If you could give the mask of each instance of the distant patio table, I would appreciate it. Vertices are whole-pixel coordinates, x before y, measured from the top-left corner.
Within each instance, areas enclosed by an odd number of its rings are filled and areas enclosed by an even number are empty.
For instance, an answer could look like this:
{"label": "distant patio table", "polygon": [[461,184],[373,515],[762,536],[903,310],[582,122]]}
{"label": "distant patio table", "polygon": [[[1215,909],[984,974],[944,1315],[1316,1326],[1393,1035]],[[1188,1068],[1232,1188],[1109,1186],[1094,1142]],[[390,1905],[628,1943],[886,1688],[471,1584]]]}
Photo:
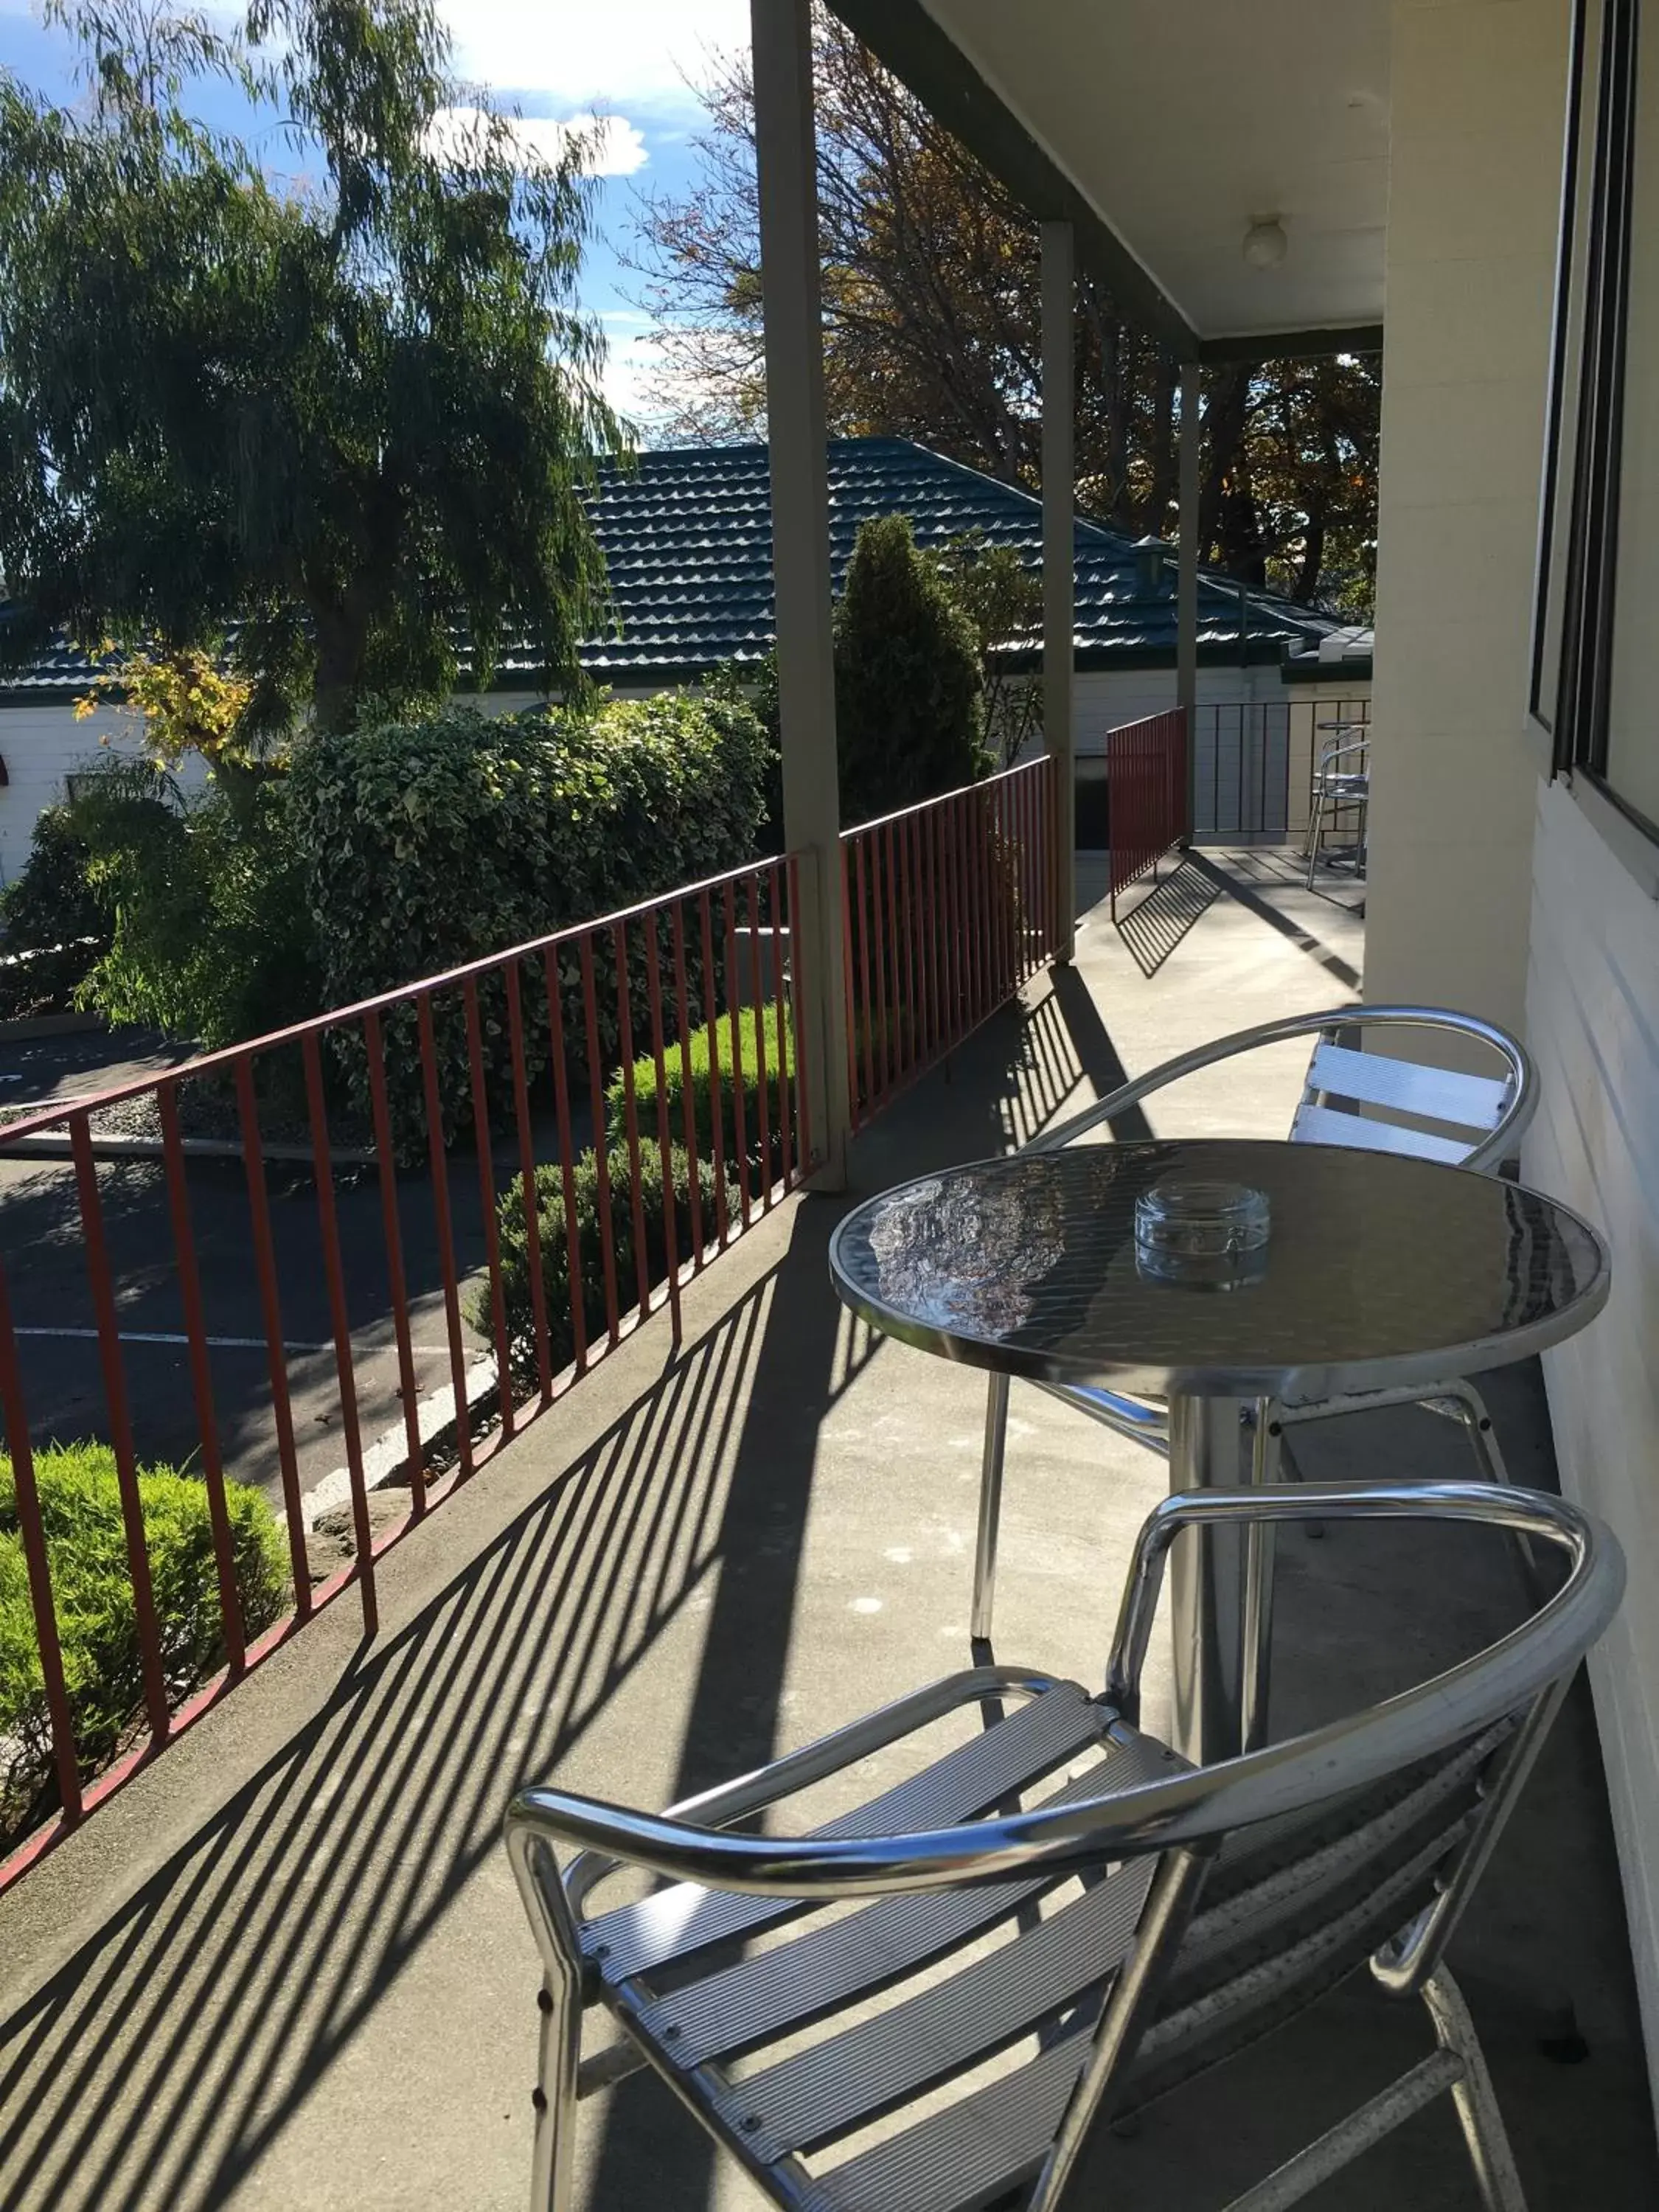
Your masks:
{"label": "distant patio table", "polygon": [[[1246,1415],[1258,1399],[1297,1405],[1470,1375],[1534,1354],[1583,1328],[1604,1305],[1610,1284],[1607,1249],[1595,1230],[1550,1198],[1494,1176],[1384,1152],[1285,1142],[1201,1139],[1104,1144],[981,1162],[914,1179],[855,1207],[837,1227],[830,1249],[831,1274],[842,1301],[876,1329],[907,1344],[980,1369],[1168,1401],[1171,1491],[1239,1481],[1248,1477]],[[1177,1543],[1170,1568],[1176,1745],[1195,1761],[1236,1754],[1241,1739],[1242,1552],[1237,1537],[1212,1529]],[[1238,1185],[1267,1195],[1270,1230],[1250,1279],[1227,1289],[1160,1279],[1136,1243],[1136,1200],[1170,1180]]]}

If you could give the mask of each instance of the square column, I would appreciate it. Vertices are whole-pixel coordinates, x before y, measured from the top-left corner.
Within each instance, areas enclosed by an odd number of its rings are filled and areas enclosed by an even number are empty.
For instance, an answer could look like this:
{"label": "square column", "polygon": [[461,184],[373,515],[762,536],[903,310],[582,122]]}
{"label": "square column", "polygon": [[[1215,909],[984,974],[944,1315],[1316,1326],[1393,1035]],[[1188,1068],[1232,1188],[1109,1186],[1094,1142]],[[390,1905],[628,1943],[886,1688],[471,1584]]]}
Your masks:
{"label": "square column", "polygon": [[785,842],[801,858],[802,897],[793,951],[813,1145],[822,1161],[820,1187],[840,1187],[850,1122],[827,471],[810,0],[750,0]]}

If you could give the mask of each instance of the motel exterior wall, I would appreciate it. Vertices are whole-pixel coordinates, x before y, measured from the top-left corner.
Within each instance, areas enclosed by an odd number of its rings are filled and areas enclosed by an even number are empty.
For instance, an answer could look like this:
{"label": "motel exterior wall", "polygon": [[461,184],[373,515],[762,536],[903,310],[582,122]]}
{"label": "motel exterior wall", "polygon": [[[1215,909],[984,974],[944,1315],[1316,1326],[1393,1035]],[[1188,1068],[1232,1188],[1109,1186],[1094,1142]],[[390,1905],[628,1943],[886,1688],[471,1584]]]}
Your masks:
{"label": "motel exterior wall", "polygon": [[[1395,0],[1382,438],[1366,996],[1464,1006],[1521,1030],[1539,1066],[1542,1102],[1522,1158],[1522,1173],[1607,1229],[1614,1248],[1614,1297],[1595,1328],[1546,1357],[1546,1376],[1565,1487],[1611,1523],[1631,1559],[1633,1596],[1590,1663],[1656,2093],[1659,2094],[1659,1611],[1639,1598],[1659,1571],[1659,869],[1632,867],[1627,840],[1608,839],[1592,794],[1548,780],[1547,753],[1527,710],[1571,19],[1566,0]],[[1659,640],[1648,632],[1651,688],[1659,697]]]}

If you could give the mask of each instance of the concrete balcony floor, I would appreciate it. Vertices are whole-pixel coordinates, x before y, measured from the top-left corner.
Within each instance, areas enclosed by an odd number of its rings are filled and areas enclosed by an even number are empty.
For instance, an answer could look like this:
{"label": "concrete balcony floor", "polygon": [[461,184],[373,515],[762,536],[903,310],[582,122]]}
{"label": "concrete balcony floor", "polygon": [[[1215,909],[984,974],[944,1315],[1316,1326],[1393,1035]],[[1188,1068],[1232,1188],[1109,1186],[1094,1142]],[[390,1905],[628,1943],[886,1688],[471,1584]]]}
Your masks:
{"label": "concrete balcony floor", "polygon": [[[538,1967],[498,1837],[501,1808],[520,1779],[550,1774],[612,1799],[662,1804],[963,1662],[982,1388],[973,1376],[854,1328],[830,1291],[824,1252],[842,1200],[785,1203],[690,1290],[679,1353],[661,1322],[645,1330],[382,1562],[380,1638],[362,1647],[348,1601],[335,1606],[0,1903],[0,2203],[9,2212],[278,2206],[516,2212],[527,2200]],[[1040,983],[891,1110],[854,1148],[855,1191],[1009,1145],[1133,1071],[1231,1028],[1350,997],[1363,949],[1352,885],[1310,896],[1279,853],[1194,860],[1119,932],[1092,908],[1073,968]],[[1534,2212],[1652,2207],[1659,2195],[1647,2085],[1590,1711],[1578,1691],[1534,1776],[1454,1953],[1490,2054]],[[1132,2139],[1104,2141],[1087,2199],[1126,2212],[1217,2206],[1429,2047],[1422,2014],[1360,1989],[1152,2113]],[[1512,1562],[1500,1547],[1351,1529],[1283,1542],[1276,1669],[1288,1722],[1374,1696],[1491,1633],[1521,1601]],[[1098,1680],[1130,1531],[1163,1487],[1158,1463],[1017,1389],[999,1609],[999,1652]],[[647,2077],[635,2076],[583,2107],[582,2201],[605,2212],[735,2212],[761,2201]],[[1478,2195],[1443,2100],[1306,2202],[1325,2212],[1475,2208]],[[1306,1059],[1296,1046],[1152,1103],[1157,1130],[1283,1133]],[[1464,1467],[1450,1426],[1413,1412],[1326,1428],[1304,1452],[1313,1472],[1427,1474]],[[1493,1409],[1518,1479],[1553,1479],[1538,1379],[1522,1369],[1493,1379]],[[1574,2064],[1544,2055],[1570,2004],[1587,2052]]]}

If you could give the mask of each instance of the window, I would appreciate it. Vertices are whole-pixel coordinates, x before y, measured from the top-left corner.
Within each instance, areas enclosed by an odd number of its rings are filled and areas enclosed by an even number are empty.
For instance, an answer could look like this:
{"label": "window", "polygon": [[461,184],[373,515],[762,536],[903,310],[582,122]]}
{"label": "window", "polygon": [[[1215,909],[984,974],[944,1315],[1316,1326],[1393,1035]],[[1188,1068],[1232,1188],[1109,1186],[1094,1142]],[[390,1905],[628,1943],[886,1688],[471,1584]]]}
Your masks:
{"label": "window", "polygon": [[1532,713],[1552,734],[1556,770],[1589,780],[1650,839],[1659,840],[1659,51],[1643,70],[1638,0],[1581,0],[1575,14],[1553,363],[1534,639]]}

